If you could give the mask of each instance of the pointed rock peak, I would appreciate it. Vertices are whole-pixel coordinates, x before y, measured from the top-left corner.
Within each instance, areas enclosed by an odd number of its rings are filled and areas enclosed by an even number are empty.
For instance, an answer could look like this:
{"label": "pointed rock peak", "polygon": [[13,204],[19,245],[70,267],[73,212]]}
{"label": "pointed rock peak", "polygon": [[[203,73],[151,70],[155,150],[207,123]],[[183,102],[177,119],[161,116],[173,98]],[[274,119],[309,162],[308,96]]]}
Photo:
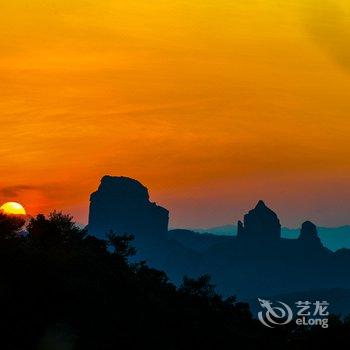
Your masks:
{"label": "pointed rock peak", "polygon": [[255,208],[257,209],[260,208],[267,208],[267,207],[263,200],[259,200]]}
{"label": "pointed rock peak", "polygon": [[275,217],[277,217],[276,213],[268,207],[266,205],[264,201],[263,200],[259,200],[257,204],[254,209],[249,212],[252,213],[256,213],[260,215],[269,215]]}
{"label": "pointed rock peak", "polygon": [[251,238],[257,238],[262,237],[267,240],[272,239],[279,239],[281,232],[281,226],[278,218],[276,214],[272,210],[268,208],[261,199],[257,204],[254,209],[250,210],[244,217],[244,224],[238,223],[238,231],[242,237]]}

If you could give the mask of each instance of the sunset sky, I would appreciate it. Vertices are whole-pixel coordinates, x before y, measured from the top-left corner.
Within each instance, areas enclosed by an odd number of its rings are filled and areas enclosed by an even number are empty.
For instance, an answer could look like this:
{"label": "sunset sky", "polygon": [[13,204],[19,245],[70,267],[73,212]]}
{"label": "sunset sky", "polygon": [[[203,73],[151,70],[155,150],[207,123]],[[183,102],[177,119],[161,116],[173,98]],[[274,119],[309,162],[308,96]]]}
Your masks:
{"label": "sunset sky", "polygon": [[171,210],[171,226],[206,227],[236,221],[261,198],[277,211],[284,226],[299,226],[306,218],[327,226],[350,224],[350,2],[345,0],[10,0],[0,4],[0,202],[19,201],[32,215],[57,209],[72,213],[79,222],[86,223],[89,194],[96,189],[103,174],[136,177],[150,189],[151,199]]}

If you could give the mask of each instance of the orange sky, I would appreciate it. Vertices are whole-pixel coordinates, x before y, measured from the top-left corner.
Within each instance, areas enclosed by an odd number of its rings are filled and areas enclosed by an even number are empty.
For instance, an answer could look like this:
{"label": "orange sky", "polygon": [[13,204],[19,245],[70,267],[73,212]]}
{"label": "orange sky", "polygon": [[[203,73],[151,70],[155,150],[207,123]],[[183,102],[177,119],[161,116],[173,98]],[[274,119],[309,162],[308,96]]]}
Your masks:
{"label": "orange sky", "polygon": [[70,212],[82,223],[86,220],[89,194],[97,188],[100,177],[105,174],[130,176],[138,179],[150,188],[152,199],[171,209],[171,226],[208,226],[236,221],[259,199],[265,199],[279,214],[284,225],[298,226],[306,217],[322,225],[338,225],[350,223],[350,144],[350,3],[346,0],[171,0],[138,0],[126,1],[104,0],[12,0],[0,5],[0,157],[0,202],[20,201],[31,214],[58,209]]}

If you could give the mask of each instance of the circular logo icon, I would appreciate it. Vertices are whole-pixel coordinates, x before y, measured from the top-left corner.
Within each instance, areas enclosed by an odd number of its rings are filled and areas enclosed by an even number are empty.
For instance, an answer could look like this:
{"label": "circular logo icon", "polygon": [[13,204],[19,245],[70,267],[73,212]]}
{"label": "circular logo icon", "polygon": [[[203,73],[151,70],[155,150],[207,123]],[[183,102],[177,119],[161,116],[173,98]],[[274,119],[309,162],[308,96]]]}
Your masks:
{"label": "circular logo icon", "polygon": [[291,308],[286,304],[280,301],[274,303],[268,300],[258,298],[259,303],[264,310],[258,313],[258,317],[261,323],[267,327],[272,328],[279,326],[288,324],[293,318],[293,313]]}

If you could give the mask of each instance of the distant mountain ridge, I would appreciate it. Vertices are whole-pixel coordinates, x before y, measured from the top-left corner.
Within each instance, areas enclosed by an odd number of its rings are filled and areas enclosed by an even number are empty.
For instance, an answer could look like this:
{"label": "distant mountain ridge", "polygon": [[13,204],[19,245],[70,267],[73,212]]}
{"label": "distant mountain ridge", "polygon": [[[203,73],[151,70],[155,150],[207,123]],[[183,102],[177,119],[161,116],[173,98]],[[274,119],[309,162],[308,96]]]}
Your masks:
{"label": "distant mountain ridge", "polygon": [[[333,251],[344,248],[350,248],[350,225],[343,225],[345,226],[333,227],[317,227],[318,233],[322,243],[329,249]],[[237,225],[225,225],[208,228],[187,228],[191,231],[196,232],[203,234],[212,234],[222,236],[237,236]],[[281,237],[289,239],[295,239],[299,236],[300,230],[295,228],[282,227],[281,232]]]}

